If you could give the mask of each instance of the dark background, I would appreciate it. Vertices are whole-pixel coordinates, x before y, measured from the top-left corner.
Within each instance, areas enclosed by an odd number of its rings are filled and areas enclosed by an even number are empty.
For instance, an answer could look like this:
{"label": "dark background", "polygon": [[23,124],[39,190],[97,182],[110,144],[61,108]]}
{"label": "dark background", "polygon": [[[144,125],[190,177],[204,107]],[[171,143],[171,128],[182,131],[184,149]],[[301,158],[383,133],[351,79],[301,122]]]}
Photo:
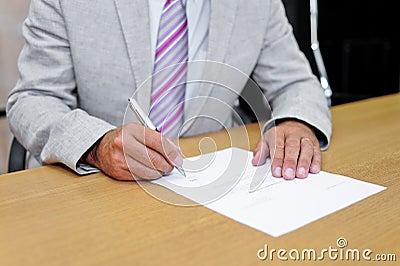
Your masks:
{"label": "dark background", "polygon": [[[333,91],[332,105],[355,101],[357,100],[399,92],[399,19],[400,13],[397,7],[399,1],[382,0],[378,1],[366,0],[319,0],[318,5],[319,16],[318,21],[318,37],[322,55],[328,75],[330,85]],[[310,35],[310,0],[283,0],[289,20],[293,27],[294,32],[300,47],[309,60],[315,74],[317,73],[311,48]]]}

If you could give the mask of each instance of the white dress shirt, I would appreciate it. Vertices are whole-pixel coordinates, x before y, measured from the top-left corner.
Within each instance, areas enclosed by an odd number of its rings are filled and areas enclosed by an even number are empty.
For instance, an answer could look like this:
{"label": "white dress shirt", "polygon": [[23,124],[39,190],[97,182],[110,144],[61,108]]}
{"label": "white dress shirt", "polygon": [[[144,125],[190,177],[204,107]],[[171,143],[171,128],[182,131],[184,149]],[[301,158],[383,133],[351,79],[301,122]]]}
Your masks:
{"label": "white dress shirt", "polygon": [[[210,0],[186,0],[186,11],[188,26],[188,53],[189,61],[205,60],[207,53],[209,28],[210,12]],[[152,63],[154,64],[155,53],[157,42],[160,18],[166,0],[149,0],[150,35],[151,43],[151,49],[153,61]],[[190,83],[192,84],[187,84],[185,98],[187,100],[197,96],[200,88],[200,83]],[[187,77],[190,81],[192,74],[189,66]],[[185,104],[185,111],[188,107],[188,104]],[[191,102],[186,100],[186,103]],[[196,76],[200,74],[198,72]]]}

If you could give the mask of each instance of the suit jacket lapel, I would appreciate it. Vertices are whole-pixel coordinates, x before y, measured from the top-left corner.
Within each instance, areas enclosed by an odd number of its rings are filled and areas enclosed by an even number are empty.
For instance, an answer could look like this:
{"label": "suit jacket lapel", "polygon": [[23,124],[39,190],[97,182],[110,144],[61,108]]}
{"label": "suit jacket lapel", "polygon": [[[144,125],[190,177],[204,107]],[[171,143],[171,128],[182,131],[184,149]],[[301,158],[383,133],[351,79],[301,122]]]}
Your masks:
{"label": "suit jacket lapel", "polygon": [[235,17],[237,4],[237,0],[210,0],[211,4],[211,12],[209,28],[209,35],[207,56],[207,60],[219,62],[223,62],[228,46],[231,35]]}
{"label": "suit jacket lapel", "polygon": [[152,73],[151,43],[150,38],[149,13],[148,0],[114,0],[123,32],[132,70],[136,84],[135,96],[143,109],[148,112],[150,104],[151,84],[148,79]]}
{"label": "suit jacket lapel", "polygon": [[[237,0],[210,0],[211,4],[211,13],[209,27],[207,61],[220,62],[224,62],[225,57],[228,47],[231,35],[235,17],[237,5]],[[213,85],[205,83],[203,83],[200,88],[200,99],[193,101],[193,102],[191,107],[185,116],[186,123],[181,132],[182,135],[188,130],[195,120],[193,118],[199,115],[199,114],[206,103],[208,97],[212,91]],[[213,81],[217,80],[218,75],[217,70],[220,69],[217,65],[211,65],[213,67],[204,69],[203,80]]]}

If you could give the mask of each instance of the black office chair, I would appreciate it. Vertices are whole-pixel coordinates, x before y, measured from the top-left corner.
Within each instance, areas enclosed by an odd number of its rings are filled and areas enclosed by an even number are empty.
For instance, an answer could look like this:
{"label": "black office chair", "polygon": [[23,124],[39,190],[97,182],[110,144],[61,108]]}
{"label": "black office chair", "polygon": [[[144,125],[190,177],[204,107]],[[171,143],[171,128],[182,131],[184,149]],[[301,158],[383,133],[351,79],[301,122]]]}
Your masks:
{"label": "black office chair", "polygon": [[11,146],[9,156],[8,173],[24,170],[26,165],[26,158],[27,152],[26,150],[14,136]]}
{"label": "black office chair", "polygon": [[[26,161],[26,154],[27,154],[26,150],[18,141],[14,136],[11,146],[9,155],[8,172],[9,173],[18,171],[23,170],[25,169]],[[4,110],[0,110],[0,118],[2,117],[6,117],[6,111]]]}
{"label": "black office chair", "polygon": [[321,86],[322,87],[329,106],[331,105],[331,101],[332,91],[323,59],[321,54],[318,36],[318,0],[282,0],[285,6],[288,19],[291,24],[300,48],[307,58],[315,75],[319,78]]}
{"label": "black office chair", "polygon": [[[26,157],[26,151],[24,147],[19,143],[15,137],[14,136],[10,150],[9,158],[8,171],[9,173],[25,169]],[[6,111],[4,110],[0,110],[0,118],[5,117],[6,117]]]}
{"label": "black office chair", "polygon": [[[332,92],[324,62],[320,50],[317,31],[318,25],[318,0],[282,0],[285,7],[287,17],[293,28],[294,35],[295,35],[300,48],[310,63],[313,73],[319,78],[321,86],[323,90],[329,106],[331,106],[331,100]],[[265,109],[262,102],[262,97],[252,96],[254,89],[251,82],[248,82],[239,98],[239,102],[237,106],[233,107],[237,114],[234,117],[235,122],[241,123],[257,122],[261,117],[261,120],[265,119],[265,115],[262,110]]]}

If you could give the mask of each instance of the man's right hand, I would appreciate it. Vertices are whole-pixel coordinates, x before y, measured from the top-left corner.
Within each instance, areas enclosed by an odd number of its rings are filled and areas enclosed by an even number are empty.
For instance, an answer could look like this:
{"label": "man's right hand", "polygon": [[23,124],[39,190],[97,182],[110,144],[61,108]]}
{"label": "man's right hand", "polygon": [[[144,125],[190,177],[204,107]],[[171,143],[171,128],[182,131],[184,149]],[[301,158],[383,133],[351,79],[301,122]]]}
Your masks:
{"label": "man's right hand", "polygon": [[131,123],[108,132],[84,155],[83,160],[87,163],[92,165],[98,168],[108,175],[118,180],[150,180],[158,178],[164,174],[172,171],[174,166],[182,166],[183,160],[179,147],[174,144],[171,140],[163,136],[157,132],[135,123]]}

